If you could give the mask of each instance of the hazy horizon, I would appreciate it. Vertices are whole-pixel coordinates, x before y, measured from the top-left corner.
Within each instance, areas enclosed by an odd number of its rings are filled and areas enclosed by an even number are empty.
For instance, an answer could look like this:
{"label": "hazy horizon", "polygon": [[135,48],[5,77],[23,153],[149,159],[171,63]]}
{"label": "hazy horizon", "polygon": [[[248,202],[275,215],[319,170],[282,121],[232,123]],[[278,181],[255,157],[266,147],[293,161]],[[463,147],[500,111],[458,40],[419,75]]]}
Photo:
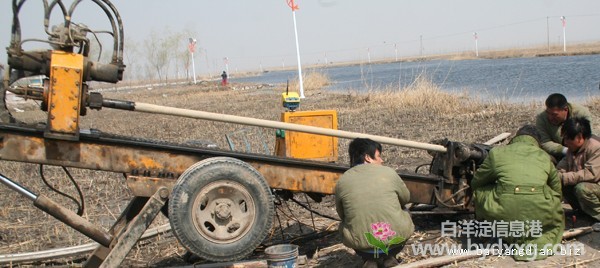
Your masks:
{"label": "hazy horizon", "polygon": [[[297,1],[296,17],[302,65],[313,65],[328,62],[356,61],[363,62],[394,58],[397,52],[398,57],[475,51],[474,31],[478,35],[477,43],[479,51],[551,45],[562,45],[563,31],[560,16],[565,16],[567,49],[570,43],[600,41],[600,32],[594,28],[600,24],[600,1],[585,0],[479,1],[468,0],[450,1],[435,0],[423,1],[396,1],[392,0],[354,1],[321,0],[317,1]],[[197,75],[217,74],[226,68],[224,58],[228,59],[228,68],[230,72],[297,66],[296,51],[292,13],[285,0],[263,2],[243,1],[152,1],[131,0],[127,1],[113,1],[123,20],[126,41],[125,54],[133,59],[127,68],[136,69],[140,77],[143,69],[149,72],[144,64],[147,57],[146,45],[151,35],[157,39],[172,37],[178,32],[194,36],[180,36],[178,53],[185,53],[187,38],[192,37],[198,41],[194,58]],[[20,17],[23,38],[47,39],[43,29],[43,4],[38,1],[27,1],[21,10]],[[102,10],[91,1],[82,1],[74,13],[73,21],[83,23],[95,30],[110,30],[110,25]],[[4,49],[9,45],[12,16],[11,1],[3,1],[0,19],[0,43]],[[50,25],[57,24],[62,16],[59,9],[55,7]],[[47,48],[45,44],[26,43],[24,49]],[[0,53],[0,62],[6,64],[6,53]],[[63,1],[68,7],[72,1]]]}

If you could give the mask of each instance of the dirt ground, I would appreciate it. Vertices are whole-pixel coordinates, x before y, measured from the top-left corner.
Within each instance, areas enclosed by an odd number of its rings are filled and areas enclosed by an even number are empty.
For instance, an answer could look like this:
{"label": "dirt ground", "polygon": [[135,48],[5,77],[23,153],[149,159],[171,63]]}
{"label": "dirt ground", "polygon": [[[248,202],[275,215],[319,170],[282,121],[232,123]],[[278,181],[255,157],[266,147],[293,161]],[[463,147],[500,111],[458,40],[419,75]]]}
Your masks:
{"label": "dirt ground", "polygon": [[[455,141],[482,143],[503,132],[514,132],[525,123],[533,123],[535,114],[542,110],[541,100],[537,103],[514,104],[499,102],[485,103],[471,100],[466,96],[451,96],[458,105],[448,99],[449,107],[439,107],[442,100],[433,107],[424,100],[421,105],[398,105],[403,97],[397,93],[387,94],[346,92],[336,93],[315,90],[306,93],[307,98],[302,100],[300,110],[337,109],[339,129],[424,142],[445,138]],[[226,134],[245,136],[253,143],[252,152],[263,153],[265,147],[273,151],[275,139],[273,130],[222,123],[105,109],[89,112],[82,120],[82,128],[93,128],[116,134],[181,143],[197,142],[215,144],[219,149],[230,150],[225,138]],[[233,85],[225,88],[205,82],[201,87],[192,85],[168,88],[149,88],[102,92],[104,97],[272,120],[279,120],[281,113],[281,93],[285,87],[281,85]],[[355,256],[352,250],[343,246],[336,232],[337,221],[309,213],[295,202],[280,200],[272,233],[248,259],[264,259],[264,248],[270,245],[287,242],[300,245],[300,255],[306,255],[309,267],[355,267],[361,264],[360,258]],[[64,247],[90,243],[89,239],[33,207],[28,200],[2,186],[0,190],[0,255]],[[85,195],[86,206],[84,217],[106,229],[114,222],[131,197],[121,174],[83,170],[70,170]],[[189,257],[170,232],[138,243],[129,254],[123,267],[173,267],[190,265],[190,260],[201,266],[207,262]],[[452,264],[451,267],[502,267],[525,266],[530,267],[563,266],[592,267],[600,265],[600,238],[597,232],[575,238],[587,245],[584,256],[554,256],[540,262],[516,263],[507,257],[490,257]],[[410,244],[418,243],[455,243],[439,236],[441,221],[456,220],[470,216],[415,216],[416,232],[399,256],[405,264],[426,258],[413,255]],[[71,201],[50,191],[40,180],[39,166],[31,164],[0,162],[0,172],[37,193],[43,193],[69,208],[76,209]],[[384,157],[387,165],[399,170],[414,171],[416,167],[431,162],[431,156],[424,151],[384,145]],[[301,204],[329,217],[337,217],[332,196],[328,196],[319,204],[299,192],[294,198]],[[76,194],[60,167],[44,167],[44,174],[52,184],[70,194]],[[45,121],[45,114],[36,110],[35,104],[21,104],[16,108],[25,112],[12,112],[17,119],[29,123]],[[80,263],[86,256],[23,264],[29,266],[70,265]],[[339,163],[347,163],[346,151],[348,140],[339,139]],[[599,122],[600,111],[596,99],[584,104],[592,110],[594,122]],[[164,225],[169,221],[161,214],[152,226]],[[450,97],[441,95],[428,97],[443,99]],[[579,221],[578,226],[586,225]]]}

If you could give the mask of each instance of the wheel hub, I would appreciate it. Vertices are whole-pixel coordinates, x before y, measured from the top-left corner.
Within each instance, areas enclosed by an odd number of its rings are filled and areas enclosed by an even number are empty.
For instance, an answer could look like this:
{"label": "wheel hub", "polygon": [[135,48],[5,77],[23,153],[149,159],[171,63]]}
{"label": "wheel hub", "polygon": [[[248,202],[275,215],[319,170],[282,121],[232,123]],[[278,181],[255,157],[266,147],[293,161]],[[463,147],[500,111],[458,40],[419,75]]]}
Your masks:
{"label": "wheel hub", "polygon": [[231,209],[230,209],[232,205],[231,202],[226,201],[222,201],[220,202],[216,201],[216,206],[213,214],[219,219],[222,220],[226,220],[230,218],[231,216]]}
{"label": "wheel hub", "polygon": [[193,214],[194,226],[201,236],[215,243],[232,243],[242,238],[252,227],[256,218],[256,205],[249,191],[243,185],[236,182],[225,180],[213,182],[205,186],[195,198],[192,212]]}

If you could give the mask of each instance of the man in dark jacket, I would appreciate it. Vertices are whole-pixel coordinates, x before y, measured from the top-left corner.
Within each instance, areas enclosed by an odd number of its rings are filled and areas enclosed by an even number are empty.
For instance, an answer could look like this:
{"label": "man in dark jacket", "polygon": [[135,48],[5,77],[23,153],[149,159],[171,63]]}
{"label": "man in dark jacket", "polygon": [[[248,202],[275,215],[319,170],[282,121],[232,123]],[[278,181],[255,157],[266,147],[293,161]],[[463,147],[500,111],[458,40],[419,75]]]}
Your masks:
{"label": "man in dark jacket", "polygon": [[566,120],[573,117],[583,117],[591,121],[591,114],[588,109],[583,106],[573,103],[569,103],[564,95],[557,93],[555,93],[548,96],[545,102],[546,110],[540,113],[536,116],[536,127],[541,137],[540,142],[542,149],[552,156],[555,164],[559,161],[566,155],[567,149],[562,143],[562,139],[560,131],[561,127]]}
{"label": "man in dark jacket", "polygon": [[[406,186],[395,170],[391,168],[383,166],[383,161],[381,157],[382,149],[381,144],[369,139],[357,138],[350,143],[349,148],[350,159],[352,168],[346,171],[336,184],[335,193],[336,209],[341,220],[339,228],[344,245],[354,249],[356,253],[362,257],[364,261],[363,267],[377,267],[377,262],[386,267],[392,267],[399,264],[395,257],[403,248],[404,243],[393,243],[402,238],[406,240],[411,236],[414,230],[414,226],[409,213],[402,208],[409,202],[410,194]],[[371,245],[367,239],[368,234],[388,245],[390,249],[385,258],[378,258],[385,253]]]}
{"label": "man in dark jacket", "polygon": [[[586,118],[574,117],[567,120],[563,125],[561,130],[565,144],[568,148],[567,156],[556,165],[563,184],[563,191],[565,198],[571,205],[573,209],[582,211],[592,218],[596,222],[600,221],[600,141],[599,137],[592,135],[590,122]],[[595,224],[596,228],[600,227],[600,224]]]}
{"label": "man in dark jacket", "polygon": [[471,183],[473,193],[476,216],[478,220],[531,223],[535,221],[541,223],[541,234],[535,235],[512,236],[498,237],[505,241],[520,245],[531,245],[530,250],[513,256],[517,260],[524,260],[543,259],[547,257],[547,251],[540,253],[543,249],[550,250],[557,244],[561,243],[564,226],[564,217],[561,202],[562,197],[561,182],[548,154],[539,148],[539,136],[535,127],[528,125],[518,130],[515,136],[508,145],[499,147],[493,148],[476,173]]}
{"label": "man in dark jacket", "polygon": [[227,82],[228,76],[226,72],[227,71],[223,71],[221,75],[222,79],[222,86],[227,86]]}

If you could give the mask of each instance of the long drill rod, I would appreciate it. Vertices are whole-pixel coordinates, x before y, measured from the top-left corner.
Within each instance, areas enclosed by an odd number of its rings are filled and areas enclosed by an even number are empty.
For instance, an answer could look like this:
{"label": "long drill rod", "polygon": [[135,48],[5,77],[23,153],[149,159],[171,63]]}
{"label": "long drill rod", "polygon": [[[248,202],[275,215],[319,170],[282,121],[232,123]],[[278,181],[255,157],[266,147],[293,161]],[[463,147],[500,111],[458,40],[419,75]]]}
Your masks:
{"label": "long drill rod", "polygon": [[145,103],[104,99],[102,105],[104,107],[135,111],[156,114],[170,115],[184,117],[239,124],[277,129],[281,129],[293,131],[351,139],[356,138],[368,138],[381,143],[431,151],[442,152],[447,152],[446,147],[439,145],[412,141],[368,134],[338,130],[297,124],[266,120],[232,115],[206,112],[202,111],[178,108],[157,105]]}

